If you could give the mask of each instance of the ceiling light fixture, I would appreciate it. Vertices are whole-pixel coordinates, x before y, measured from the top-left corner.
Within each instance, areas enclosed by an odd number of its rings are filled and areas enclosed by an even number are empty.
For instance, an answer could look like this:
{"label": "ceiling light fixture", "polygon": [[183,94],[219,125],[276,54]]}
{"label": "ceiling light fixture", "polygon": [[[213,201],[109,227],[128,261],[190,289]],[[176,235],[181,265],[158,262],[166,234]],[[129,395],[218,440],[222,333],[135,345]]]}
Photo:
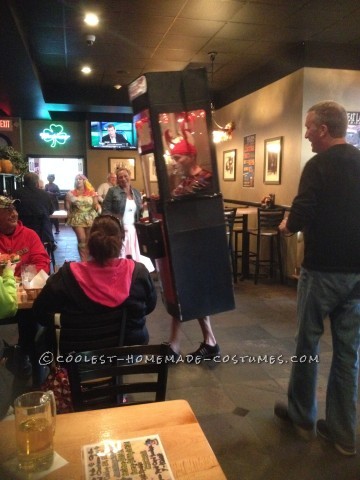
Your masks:
{"label": "ceiling light fixture", "polygon": [[123,86],[119,84],[115,84],[113,87],[117,90],[118,90]]}
{"label": "ceiling light fixture", "polygon": [[[216,122],[215,117],[215,107],[213,101],[211,101],[211,110],[213,126],[212,134],[214,143],[218,143],[232,139],[232,133],[235,129],[235,123],[232,121],[228,123],[223,127]],[[218,52],[213,51],[208,53],[211,61],[211,87],[213,87],[214,67],[214,62]]]}
{"label": "ceiling light fixture", "polygon": [[99,20],[98,16],[94,13],[90,13],[90,12],[85,15],[84,20],[85,23],[90,26],[94,26],[98,25],[99,21]]}
{"label": "ceiling light fixture", "polygon": [[84,66],[81,68],[81,72],[87,75],[88,74],[90,74],[92,70],[89,66]]}

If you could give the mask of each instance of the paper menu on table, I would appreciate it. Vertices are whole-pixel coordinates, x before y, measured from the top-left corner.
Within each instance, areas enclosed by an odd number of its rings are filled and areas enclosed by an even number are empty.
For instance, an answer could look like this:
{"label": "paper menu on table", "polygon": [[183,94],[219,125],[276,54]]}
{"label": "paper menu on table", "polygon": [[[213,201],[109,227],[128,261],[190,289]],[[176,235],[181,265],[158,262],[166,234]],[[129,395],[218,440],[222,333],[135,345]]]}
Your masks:
{"label": "paper menu on table", "polygon": [[105,440],[97,444],[87,445],[82,448],[82,455],[86,480],[119,480],[123,479],[130,480],[175,480],[165,453],[162,443],[158,434],[151,435],[123,440]]}

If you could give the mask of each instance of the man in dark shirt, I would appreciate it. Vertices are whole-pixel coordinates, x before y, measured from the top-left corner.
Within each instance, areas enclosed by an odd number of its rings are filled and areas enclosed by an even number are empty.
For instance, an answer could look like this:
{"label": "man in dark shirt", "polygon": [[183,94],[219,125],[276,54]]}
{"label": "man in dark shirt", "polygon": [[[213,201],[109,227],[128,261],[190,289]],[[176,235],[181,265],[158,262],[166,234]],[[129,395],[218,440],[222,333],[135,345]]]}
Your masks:
{"label": "man in dark shirt", "polygon": [[[55,179],[55,175],[53,174],[49,174],[47,178],[47,179],[49,183],[45,185],[45,191],[49,194],[54,210],[59,210],[59,198],[61,194],[59,187],[54,183]],[[51,224],[55,226],[55,233],[58,234],[60,233],[59,226],[59,220],[57,219],[51,219]]]}
{"label": "man in dark shirt", "polygon": [[298,287],[298,323],[296,357],[307,361],[293,363],[288,390],[288,405],[276,404],[274,412],[278,418],[293,425],[300,436],[309,438],[313,432],[317,415],[316,391],[319,342],[324,329],[324,319],[329,316],[333,346],[333,354],[326,395],[326,418],[318,420],[316,424],[317,434],[333,445],[341,454],[349,456],[356,454],[355,440],[357,425],[356,413],[357,409],[359,363],[358,356],[360,341],[360,220],[359,212],[360,198],[360,151],[346,142],[347,113],[341,105],[331,101],[319,102],[308,110],[305,124],[306,130],[305,137],[309,140],[316,155],[308,161],[301,176],[298,194],[294,199],[288,219],[283,221],[279,228],[283,233],[292,233],[302,230],[304,234],[305,249]]}
{"label": "man in dark shirt", "polygon": [[54,212],[54,207],[48,194],[43,190],[39,188],[39,178],[37,174],[33,173],[26,173],[24,176],[24,186],[15,191],[14,197],[20,200],[17,207],[19,218],[25,226],[36,231],[43,243],[52,242],[54,245],[54,239],[49,216]]}

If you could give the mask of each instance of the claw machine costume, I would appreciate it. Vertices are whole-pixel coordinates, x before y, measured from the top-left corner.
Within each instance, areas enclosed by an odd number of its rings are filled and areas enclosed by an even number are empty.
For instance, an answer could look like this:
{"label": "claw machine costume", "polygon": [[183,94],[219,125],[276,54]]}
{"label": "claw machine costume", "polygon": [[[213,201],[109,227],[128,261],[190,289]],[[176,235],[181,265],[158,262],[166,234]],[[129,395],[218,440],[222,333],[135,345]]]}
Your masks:
{"label": "claw machine costume", "polygon": [[234,300],[230,261],[224,218],[223,200],[219,188],[215,149],[211,139],[211,116],[210,101],[205,68],[178,72],[146,73],[129,86],[129,94],[134,112],[134,118],[149,210],[149,222],[136,224],[141,253],[155,259],[161,282],[163,300],[168,313],[181,321],[202,317],[234,309]]}

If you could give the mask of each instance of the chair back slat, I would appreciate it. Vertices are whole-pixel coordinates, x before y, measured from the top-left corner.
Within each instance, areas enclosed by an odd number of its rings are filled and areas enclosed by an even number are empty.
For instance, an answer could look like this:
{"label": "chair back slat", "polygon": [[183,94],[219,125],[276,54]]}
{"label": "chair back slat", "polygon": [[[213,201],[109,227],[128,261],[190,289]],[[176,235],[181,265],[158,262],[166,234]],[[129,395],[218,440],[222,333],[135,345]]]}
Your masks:
{"label": "chair back slat", "polygon": [[233,229],[236,216],[236,208],[225,208],[224,211],[224,215],[226,230],[226,232],[228,236],[228,240],[229,246],[231,245]]}
{"label": "chair back slat", "polygon": [[236,215],[234,221],[234,229],[238,230],[242,229],[244,222],[244,215]]}
{"label": "chair back slat", "polygon": [[273,231],[277,232],[279,226],[284,216],[285,209],[281,208],[277,209],[267,209],[269,210],[258,208],[258,229],[261,231]]}
{"label": "chair back slat", "polygon": [[[165,400],[166,394],[168,365],[167,361],[170,357],[169,347],[166,343],[161,345],[129,346],[94,350],[74,353],[75,361],[70,362],[67,366],[73,403],[75,411],[112,407],[133,404],[146,403]],[[129,395],[125,404],[123,402],[124,395]]]}
{"label": "chair back slat", "polygon": [[122,346],[124,342],[126,319],[126,308],[121,308],[105,314],[83,314],[79,315],[61,314],[60,319],[61,326],[60,331],[59,349],[62,356],[75,350],[75,352],[89,350],[112,347]]}

